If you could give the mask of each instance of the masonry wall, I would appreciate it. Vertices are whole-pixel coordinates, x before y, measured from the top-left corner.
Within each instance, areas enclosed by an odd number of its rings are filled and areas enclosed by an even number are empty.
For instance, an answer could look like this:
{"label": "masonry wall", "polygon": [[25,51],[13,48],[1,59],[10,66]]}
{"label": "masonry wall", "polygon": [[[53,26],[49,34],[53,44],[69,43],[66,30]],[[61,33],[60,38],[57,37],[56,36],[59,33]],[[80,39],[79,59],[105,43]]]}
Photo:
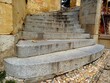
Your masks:
{"label": "masonry wall", "polygon": [[26,13],[26,9],[25,9],[26,7],[25,0],[0,0],[0,70],[3,70],[3,59],[7,57],[15,56],[15,45],[19,38],[18,32],[22,29],[22,24],[23,24]]}
{"label": "masonry wall", "polygon": [[0,0],[0,34],[8,34],[12,33],[13,29],[13,16],[12,9],[13,11],[12,5],[12,1],[11,0],[7,1],[9,0]]}
{"label": "masonry wall", "polygon": [[59,0],[53,0],[55,1],[51,0],[28,0],[27,9],[28,14],[33,14],[45,12],[56,11],[60,10],[61,6],[60,3],[62,2]]}
{"label": "masonry wall", "polygon": [[83,28],[85,28],[86,32],[89,32],[96,41],[98,41],[98,33],[100,21],[101,11],[102,0],[81,0],[81,5],[80,18],[80,22]]}

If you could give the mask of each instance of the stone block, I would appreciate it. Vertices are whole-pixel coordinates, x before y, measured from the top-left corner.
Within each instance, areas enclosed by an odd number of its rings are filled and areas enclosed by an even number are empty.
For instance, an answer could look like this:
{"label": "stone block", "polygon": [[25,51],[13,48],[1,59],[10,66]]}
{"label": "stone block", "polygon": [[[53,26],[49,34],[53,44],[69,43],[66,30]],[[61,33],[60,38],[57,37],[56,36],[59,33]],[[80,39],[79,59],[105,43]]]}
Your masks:
{"label": "stone block", "polygon": [[18,58],[16,57],[5,59],[5,70],[7,71],[7,75],[13,76],[17,78],[25,79],[29,80],[27,79],[37,78],[38,80],[42,80],[39,78],[52,75],[56,76],[54,75],[57,75],[62,74],[75,69],[83,66],[84,65],[89,63],[99,58],[103,54],[104,46],[100,45],[92,45],[94,46],[83,47],[83,48],[71,50],[59,52],[48,54],[40,56],[33,57],[27,58]]}
{"label": "stone block", "polygon": [[87,46],[94,45],[95,43],[93,39],[76,39],[72,40],[73,39],[69,40],[48,40],[42,41],[44,40],[40,41],[27,40],[26,42],[26,40],[22,41],[22,40],[18,42],[17,46],[16,44],[17,48],[17,56],[19,57],[23,57],[28,58],[26,57],[40,56],[40,55],[52,53],[61,51],[73,49],[82,47]]}
{"label": "stone block", "polygon": [[[51,0],[45,0],[47,1],[41,0],[28,0],[28,6],[27,4],[28,14],[35,14],[39,13],[52,11],[56,11],[60,10],[60,0],[54,0],[54,2]],[[56,5],[58,6],[55,6]]]}
{"label": "stone block", "polygon": [[[0,3],[0,34],[9,34],[12,33],[13,30],[13,15],[12,15],[12,5],[11,4],[6,4],[6,3]],[[8,0],[6,0],[7,2]],[[10,0],[9,1],[10,1]]]}
{"label": "stone block", "polygon": [[14,41],[14,36],[10,35],[0,35],[0,71],[4,69],[3,60],[4,58],[9,57],[13,55],[14,55],[14,44],[15,46]]}
{"label": "stone block", "polygon": [[0,52],[2,52],[13,47],[14,47],[14,36],[12,35],[0,35]]}
{"label": "stone block", "polygon": [[0,2],[7,3],[11,4],[12,2],[12,0],[0,0]]}

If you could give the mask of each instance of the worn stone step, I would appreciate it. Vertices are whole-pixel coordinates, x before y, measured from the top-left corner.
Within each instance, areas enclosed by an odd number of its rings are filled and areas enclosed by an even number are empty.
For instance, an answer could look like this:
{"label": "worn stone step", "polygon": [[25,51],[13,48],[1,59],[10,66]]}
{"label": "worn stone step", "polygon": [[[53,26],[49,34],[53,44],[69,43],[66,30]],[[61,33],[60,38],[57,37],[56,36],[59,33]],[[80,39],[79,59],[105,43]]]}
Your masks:
{"label": "worn stone step", "polygon": [[90,34],[82,33],[47,33],[44,35],[44,39],[85,39],[90,38]]}
{"label": "worn stone step", "polygon": [[31,39],[29,40],[34,39],[85,39],[90,38],[90,34],[82,33],[48,33],[50,32],[46,33],[42,33],[32,32],[24,31],[23,30],[21,39]]}
{"label": "worn stone step", "polygon": [[[77,12],[76,14],[72,15],[62,15],[64,14],[60,15],[56,14],[57,15],[40,15],[42,14],[38,15],[27,15],[27,18],[30,19],[30,18],[33,19],[37,19],[42,18],[42,19],[46,18],[50,18],[54,19],[52,18],[57,19],[66,19],[64,18],[69,19],[73,17],[74,18],[76,16],[78,16]],[[66,14],[68,13],[63,13]]]}
{"label": "worn stone step", "polygon": [[19,58],[15,57],[11,58],[8,58],[4,60],[5,70],[7,73],[7,75],[17,78],[29,80],[27,79],[34,79],[35,77],[36,81],[39,80],[40,80],[44,78],[49,76],[50,77],[54,77],[52,76],[58,75],[71,71],[89,63],[96,60],[97,59],[103,54],[104,46],[102,45],[92,45],[94,46],[82,47],[84,48],[75,49],[64,51],[48,54],[47,54],[40,56],[33,57],[27,58]]}
{"label": "worn stone step", "polygon": [[62,16],[63,17],[67,16],[76,15],[80,12],[78,11],[60,11],[62,10],[55,12],[48,12],[40,14],[35,15],[35,14],[30,16],[34,16],[34,15],[37,16],[56,16],[57,17]]}
{"label": "worn stone step", "polygon": [[82,25],[76,24],[61,24],[57,25],[53,23],[54,24],[50,24],[46,23],[48,24],[41,23],[37,24],[39,23],[26,23],[25,27],[24,25],[24,31],[25,29],[29,29],[33,28],[31,29],[35,28],[36,30],[37,28],[41,29],[39,28],[43,29],[41,28],[46,29],[68,29],[66,30],[73,29],[75,30],[82,29],[81,26]]}
{"label": "worn stone step", "polygon": [[78,17],[73,18],[72,16],[70,19],[59,19],[53,18],[47,17],[49,18],[32,18],[34,19],[30,18],[26,18],[26,22],[30,21],[28,22],[36,21],[34,22],[44,21],[42,22],[47,21],[48,22],[53,21],[57,22],[58,21],[62,21],[66,22],[67,21],[68,22],[69,21],[73,22],[71,21],[76,22],[78,21]]}
{"label": "worn stone step", "polygon": [[57,32],[61,32],[59,33],[63,32],[61,33],[67,32],[70,33],[68,32],[72,33],[75,32],[80,33],[84,33],[85,31],[85,30],[80,28],[76,28],[68,27],[70,28],[64,27],[57,27],[59,26],[53,27],[47,27],[41,26],[43,27],[33,26],[26,26],[24,29],[24,31],[28,31],[40,33],[44,33],[48,32],[46,33],[51,32],[55,32],[53,33]]}
{"label": "worn stone step", "polygon": [[29,25],[33,26],[31,25],[57,25],[62,26],[69,25],[73,25],[77,24],[78,26],[78,23],[80,27],[79,21],[66,22],[61,21],[63,22],[50,21],[29,21],[25,23],[25,27],[27,25],[28,26]]}
{"label": "worn stone step", "polygon": [[76,23],[74,24],[79,23],[79,20],[77,19],[68,21],[66,20],[58,20],[54,19],[50,20],[43,19],[45,20],[41,19],[34,20],[28,19],[26,19],[25,23],[67,23],[65,24],[70,23],[74,23],[72,24]]}
{"label": "worn stone step", "polygon": [[20,40],[16,46],[17,46],[17,56],[20,57],[25,58],[34,56],[38,56],[40,55],[52,53],[62,51],[73,49],[77,48],[82,47],[93,45],[95,44],[95,41],[92,39],[72,39],[74,40],[70,39],[72,40],[44,40],[40,41],[28,40]]}

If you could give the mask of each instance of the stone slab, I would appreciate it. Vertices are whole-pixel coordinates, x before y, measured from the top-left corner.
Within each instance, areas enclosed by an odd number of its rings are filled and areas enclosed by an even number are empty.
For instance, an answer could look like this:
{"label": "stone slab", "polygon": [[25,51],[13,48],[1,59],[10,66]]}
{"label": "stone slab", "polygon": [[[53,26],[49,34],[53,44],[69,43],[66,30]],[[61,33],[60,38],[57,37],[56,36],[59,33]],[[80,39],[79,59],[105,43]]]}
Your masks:
{"label": "stone slab", "polygon": [[38,39],[85,39],[90,38],[90,34],[80,33],[48,33],[50,32],[46,33],[42,33],[32,32],[23,31],[22,34],[21,40],[22,39],[31,39],[29,40]]}
{"label": "stone slab", "polygon": [[86,39],[90,38],[90,34],[87,34],[83,33],[85,34],[79,33],[45,33],[44,35],[44,39]]}
{"label": "stone slab", "polygon": [[0,35],[0,52],[2,52],[11,48],[14,47],[14,38],[16,38],[12,35]]}
{"label": "stone slab", "polygon": [[[26,79],[37,78],[39,81],[41,77],[44,77],[50,75],[55,75],[53,76],[68,72],[69,71],[71,71],[77,68],[82,67],[82,66],[91,62],[97,59],[103,54],[104,46],[102,45],[94,45],[92,46],[88,46],[88,48],[89,50],[85,52],[85,51],[82,50],[84,49],[86,48],[84,46],[81,51],[81,48],[80,50],[78,49],[71,50],[59,52],[48,54],[40,56],[33,57],[27,58],[19,58],[15,57],[11,58],[8,58],[4,60],[5,69],[7,73],[7,75],[9,75],[17,78]],[[92,50],[96,49],[95,50],[97,51],[89,52]]]}
{"label": "stone slab", "polygon": [[72,40],[44,40],[40,41],[28,40],[23,40],[19,41],[17,45],[16,44],[17,48],[17,56],[20,57],[24,58],[36,56],[40,56],[40,55],[52,53],[62,51],[73,49],[87,46],[94,45],[95,43],[96,42],[92,39],[74,39]]}

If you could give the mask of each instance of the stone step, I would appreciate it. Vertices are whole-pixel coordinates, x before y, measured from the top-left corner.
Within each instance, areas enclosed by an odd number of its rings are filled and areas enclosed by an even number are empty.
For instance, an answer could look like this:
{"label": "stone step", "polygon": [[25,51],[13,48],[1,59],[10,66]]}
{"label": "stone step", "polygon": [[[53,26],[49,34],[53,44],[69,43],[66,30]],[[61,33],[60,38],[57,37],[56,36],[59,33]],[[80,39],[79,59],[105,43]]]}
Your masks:
{"label": "stone step", "polygon": [[35,20],[30,19],[26,19],[25,23],[29,23],[27,22],[31,23],[35,22],[33,23],[66,23],[64,24],[70,23],[74,23],[72,24],[76,23],[74,24],[79,23],[79,20],[78,19],[68,20],[70,21],[66,20],[59,20],[53,19],[49,20],[45,19],[35,19],[37,20],[33,19]]}
{"label": "stone step", "polygon": [[90,34],[82,33],[47,33],[45,34],[44,35],[44,39],[86,39],[90,38]]}
{"label": "stone step", "polygon": [[70,23],[72,24],[68,23],[68,24],[61,23],[63,24],[57,23],[39,23],[31,22],[29,23],[30,22],[26,23],[24,27],[26,27],[23,29],[27,28],[25,29],[38,28],[36,27],[41,28],[42,28],[46,29],[44,28],[49,29],[55,29],[53,28],[62,29],[60,28],[69,30],[72,29],[76,29],[74,30],[79,29],[81,29],[81,25],[77,24],[73,23],[75,24]]}
{"label": "stone step", "polygon": [[30,79],[34,79],[35,77],[36,81],[39,80],[44,80],[42,79],[49,76],[50,77],[51,77],[65,73],[73,70],[83,66],[84,65],[85,65],[96,60],[100,57],[101,57],[103,53],[104,47],[103,45],[94,45],[92,46],[91,46],[75,49],[64,51],[48,54],[47,54],[40,56],[33,57],[27,58],[19,58],[15,57],[11,58],[8,58],[4,60],[5,70],[7,73],[7,75],[17,78],[29,80]]}
{"label": "stone step", "polygon": [[74,18],[72,17],[68,19],[67,18],[63,19],[49,18],[51,17],[45,18],[26,18],[26,22],[30,21],[28,22],[36,21],[34,22],[44,21],[42,22],[46,21],[48,22],[51,21],[56,21],[54,22],[60,21],[67,22],[65,21],[69,22],[67,21],[73,22],[71,21],[75,22],[73,21],[77,22],[78,21],[78,17],[77,16]]}
{"label": "stone step", "polygon": [[63,32],[71,33],[75,32],[80,33],[84,33],[86,31],[84,29],[78,28],[68,28],[64,27],[66,28],[61,27],[59,28],[58,26],[58,29],[56,25],[56,27],[45,27],[43,26],[39,28],[36,26],[26,26],[24,29],[24,31],[27,31],[41,33],[46,33],[51,32],[58,33],[56,32],[62,33],[60,32],[65,33]]}
{"label": "stone step", "polygon": [[[78,25],[81,26],[79,23],[79,21],[75,21],[67,22],[68,23],[61,21],[63,22],[50,21],[28,21],[25,23],[25,27],[27,25],[28,26],[29,25],[33,26],[31,25],[57,25],[61,26],[70,25],[74,25],[78,26]],[[77,24],[77,25],[76,25],[76,24]]]}
{"label": "stone step", "polygon": [[80,26],[79,21],[73,21],[69,23],[62,22],[48,21],[28,21],[25,23],[25,27],[32,26],[42,26],[46,27],[47,25],[47,27],[51,26],[55,27],[54,26],[64,27],[62,26],[67,27],[73,26],[80,27],[81,29],[81,24]]}
{"label": "stone step", "polygon": [[[30,19],[72,19],[70,18],[76,19],[74,18],[78,17],[78,14],[69,15],[65,15],[61,14],[63,15],[29,15],[25,18]],[[65,13],[63,14],[68,14],[66,13]]]}
{"label": "stone step", "polygon": [[55,12],[48,12],[40,14],[34,15],[36,14],[32,15],[29,16],[54,16],[58,17],[62,16],[62,17],[74,15],[78,15],[79,13],[79,11],[59,11]]}
{"label": "stone step", "polygon": [[82,33],[48,33],[50,32],[46,33],[42,33],[32,32],[24,31],[23,30],[21,39],[26,39],[30,40],[37,39],[86,39],[90,38],[90,34]]}
{"label": "stone step", "polygon": [[62,51],[73,49],[87,46],[94,45],[95,43],[96,42],[92,39],[72,39],[74,40],[70,39],[72,40],[44,40],[40,41],[28,40],[20,40],[16,46],[17,46],[17,56],[20,57],[25,58],[29,57],[38,56],[40,55],[52,53]]}

